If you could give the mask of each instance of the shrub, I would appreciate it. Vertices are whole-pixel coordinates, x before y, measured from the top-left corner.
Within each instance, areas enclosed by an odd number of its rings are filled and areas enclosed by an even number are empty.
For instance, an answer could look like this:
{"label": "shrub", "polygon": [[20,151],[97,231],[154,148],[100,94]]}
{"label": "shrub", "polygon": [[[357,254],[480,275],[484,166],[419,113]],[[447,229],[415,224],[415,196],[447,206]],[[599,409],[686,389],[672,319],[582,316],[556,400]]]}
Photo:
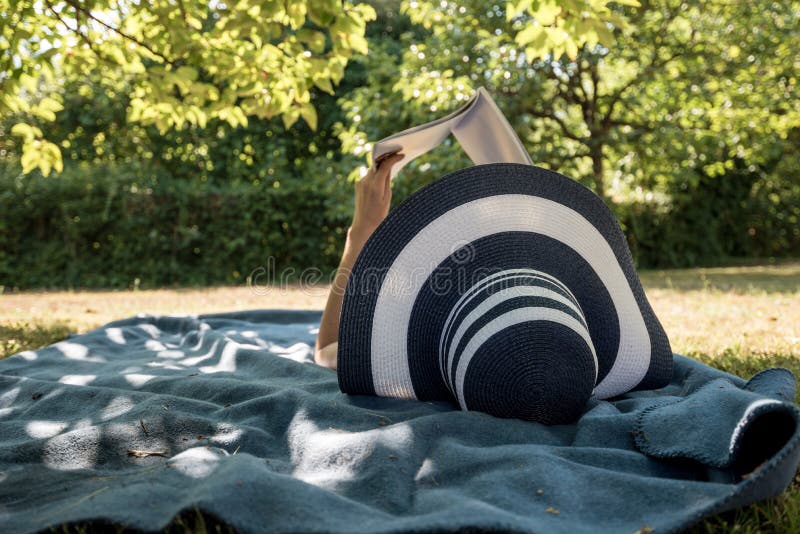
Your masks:
{"label": "shrub", "polygon": [[[36,173],[21,177],[16,166],[0,164],[0,287],[21,289],[67,287],[112,288],[232,284],[242,284],[252,272],[259,273],[258,284],[282,274],[289,280],[296,280],[306,268],[314,268],[316,274],[326,276],[336,267],[352,212],[352,190],[343,176],[356,162],[308,159],[294,176],[284,167],[266,180],[205,180],[175,177],[156,165],[110,164],[71,165],[60,176],[45,178]],[[673,194],[670,202],[664,205],[630,202],[613,206],[639,267],[681,267],[719,263],[733,258],[800,255],[800,182],[752,174],[741,171],[717,178],[702,177],[691,187]],[[412,174],[396,184],[395,203],[433,176]],[[789,160],[776,171],[793,173]]]}
{"label": "shrub", "polygon": [[151,287],[167,285],[200,285],[240,283],[256,268],[270,264],[279,271],[288,268],[301,269],[313,266],[327,273],[335,267],[352,208],[351,188],[342,186],[343,177],[334,175],[314,180],[286,176],[258,186],[251,183],[207,184],[169,178],[153,170],[135,171],[123,166],[71,168],[58,177],[44,178],[36,174],[22,176],[0,171],[0,286],[22,288],[77,287]]}

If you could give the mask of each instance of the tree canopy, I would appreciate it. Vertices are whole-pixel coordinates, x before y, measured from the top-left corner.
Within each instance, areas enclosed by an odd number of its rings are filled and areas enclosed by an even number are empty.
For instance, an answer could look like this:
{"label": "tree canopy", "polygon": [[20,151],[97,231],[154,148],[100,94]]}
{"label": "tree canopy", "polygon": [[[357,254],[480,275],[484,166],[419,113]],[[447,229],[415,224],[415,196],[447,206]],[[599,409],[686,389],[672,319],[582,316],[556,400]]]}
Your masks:
{"label": "tree canopy", "polygon": [[[319,118],[310,96],[315,88],[331,94],[344,75],[349,58],[367,53],[366,24],[375,19],[375,9],[366,3],[335,0],[237,0],[160,0],[141,2],[117,0],[0,0],[0,116],[17,115],[20,119],[11,132],[22,139],[22,168],[27,172],[37,167],[45,174],[63,168],[59,146],[50,141],[36,121],[52,122],[64,106],[60,88],[68,81],[95,71],[117,83],[123,78],[130,93],[126,117],[130,123],[154,124],[161,133],[187,126],[205,127],[209,119],[222,119],[234,127],[247,125],[248,117],[268,118],[281,116],[287,129],[301,118],[314,130]],[[565,52],[574,57],[581,46],[609,45],[612,39],[610,25],[624,26],[624,20],[609,7],[609,0],[518,0],[505,3],[507,18],[514,23],[516,39],[532,58]],[[414,20],[438,34],[446,30],[446,17],[462,10],[456,2],[411,1],[404,8]],[[616,0],[616,4],[636,5],[636,0]]]}
{"label": "tree canopy", "polygon": [[[3,27],[0,36],[0,113],[15,113],[52,121],[63,106],[59,89],[65,81],[98,71],[105,77],[128,80],[129,100],[128,121],[156,125],[161,132],[190,125],[203,127],[211,117],[221,119],[233,126],[246,125],[249,116],[264,117],[282,116],[287,128],[301,117],[314,129],[318,118],[309,96],[313,87],[333,94],[333,87],[342,79],[347,61],[354,54],[366,54],[365,25],[376,16],[370,5],[328,0],[272,1],[160,0],[141,2],[110,0],[0,0]],[[22,166],[27,170],[39,166],[45,173],[62,167],[58,147],[45,139],[40,128],[22,121],[12,131],[24,139]]]}
{"label": "tree canopy", "polygon": [[[403,2],[403,9],[415,22],[437,20],[438,26],[429,33],[402,35],[403,53],[396,57],[393,43],[372,50],[366,61],[369,82],[349,95],[344,107],[350,111],[340,134],[345,148],[357,153],[367,150],[369,142],[389,133],[384,125],[409,125],[427,120],[463,103],[476,86],[487,85],[533,155],[535,162],[584,179],[602,196],[643,187],[661,191],[701,173],[716,177],[734,168],[735,161],[747,161],[750,166],[768,165],[790,130],[800,126],[800,94],[798,90],[800,6],[797,2],[774,2],[756,5],[716,1],[696,5],[676,0],[649,1],[640,8],[618,8],[613,12],[623,23],[613,28],[615,44],[610,46],[589,42],[577,50],[563,47],[542,58],[519,38],[533,26],[520,24],[516,12],[501,4],[462,0],[454,10],[447,2],[420,8],[417,2]],[[440,152],[427,162],[449,170],[466,164],[459,152]]]}

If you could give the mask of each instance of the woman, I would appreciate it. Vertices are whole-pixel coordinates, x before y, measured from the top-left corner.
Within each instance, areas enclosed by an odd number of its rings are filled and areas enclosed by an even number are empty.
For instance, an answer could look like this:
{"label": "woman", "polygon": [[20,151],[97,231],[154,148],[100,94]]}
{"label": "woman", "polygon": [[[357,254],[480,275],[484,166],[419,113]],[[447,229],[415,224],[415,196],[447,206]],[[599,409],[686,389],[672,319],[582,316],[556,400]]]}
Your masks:
{"label": "woman", "polygon": [[314,362],[336,370],[337,364],[337,341],[340,316],[345,289],[349,275],[361,250],[369,237],[388,214],[391,200],[391,168],[404,158],[404,154],[394,153],[378,159],[355,186],[355,206],[353,220],[348,231],[344,250],[322,317],[315,348]]}

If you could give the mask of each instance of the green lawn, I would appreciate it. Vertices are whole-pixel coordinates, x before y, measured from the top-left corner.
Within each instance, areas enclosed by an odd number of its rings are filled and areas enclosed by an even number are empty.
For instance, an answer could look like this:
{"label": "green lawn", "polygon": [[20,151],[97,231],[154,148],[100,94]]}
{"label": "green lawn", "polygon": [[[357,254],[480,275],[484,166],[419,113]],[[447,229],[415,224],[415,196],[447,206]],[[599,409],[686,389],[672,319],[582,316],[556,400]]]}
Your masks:
{"label": "green lawn", "polygon": [[[784,366],[800,377],[800,260],[770,265],[644,272],[642,278],[650,301],[668,333],[674,350],[745,378],[767,367]],[[231,310],[275,307],[292,308],[322,308],[327,288],[279,288],[257,291],[246,287],[198,289],[110,292],[37,292],[0,295],[0,357],[59,341],[70,332],[84,332],[110,321],[139,313],[206,313]],[[694,528],[691,532],[800,532],[800,477],[796,476],[792,487],[781,497],[711,519]],[[173,521],[168,532],[228,532],[228,527],[198,513],[187,513]],[[87,532],[87,527],[76,527],[72,531]]]}

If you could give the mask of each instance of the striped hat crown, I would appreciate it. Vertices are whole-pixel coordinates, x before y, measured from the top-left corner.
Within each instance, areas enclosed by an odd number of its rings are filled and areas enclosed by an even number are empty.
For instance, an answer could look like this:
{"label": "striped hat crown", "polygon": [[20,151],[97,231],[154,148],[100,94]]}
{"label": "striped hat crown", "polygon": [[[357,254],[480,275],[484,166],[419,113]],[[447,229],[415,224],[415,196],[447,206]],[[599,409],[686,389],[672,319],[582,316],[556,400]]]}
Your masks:
{"label": "striped hat crown", "polygon": [[659,388],[669,382],[672,372],[672,356],[668,341],[644,294],[623,234],[608,207],[589,189],[558,173],[528,165],[500,163],[470,167],[447,176],[415,192],[391,212],[366,243],[349,277],[340,318],[338,361],[339,384],[342,392],[424,400],[449,400],[464,409],[548,423],[566,422],[578,417],[591,395],[604,400],[637,389]]}
{"label": "striped hat crown", "polygon": [[597,358],[584,316],[576,299],[565,285],[552,276],[532,269],[510,269],[487,276],[463,293],[445,321],[439,348],[439,366],[443,381],[462,409],[482,411],[503,417],[515,417],[547,423],[570,421],[579,415],[592,391],[598,371]]}

